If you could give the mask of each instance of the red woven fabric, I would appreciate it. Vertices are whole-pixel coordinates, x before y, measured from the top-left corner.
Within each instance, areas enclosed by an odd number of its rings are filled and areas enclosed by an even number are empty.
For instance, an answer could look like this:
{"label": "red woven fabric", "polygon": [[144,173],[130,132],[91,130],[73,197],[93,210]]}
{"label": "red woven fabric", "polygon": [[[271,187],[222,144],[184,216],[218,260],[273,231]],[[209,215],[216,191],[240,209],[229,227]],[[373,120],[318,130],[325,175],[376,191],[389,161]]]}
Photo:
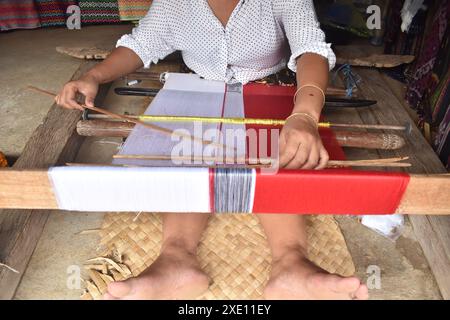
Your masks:
{"label": "red woven fabric", "polygon": [[[376,214],[392,214],[396,211],[409,181],[409,175],[401,173],[354,171],[347,169],[328,169],[323,171],[305,170],[280,170],[276,175],[264,174],[258,171],[253,212],[258,213],[327,214],[351,214],[355,215]],[[245,116],[249,118],[266,118],[285,119],[291,112],[293,104],[294,87],[271,86],[256,84],[244,85],[244,100]],[[345,154],[334,137],[332,130],[328,129],[320,129],[322,139],[331,159],[336,160],[345,160]],[[247,126],[257,129],[264,128],[261,126]]]}

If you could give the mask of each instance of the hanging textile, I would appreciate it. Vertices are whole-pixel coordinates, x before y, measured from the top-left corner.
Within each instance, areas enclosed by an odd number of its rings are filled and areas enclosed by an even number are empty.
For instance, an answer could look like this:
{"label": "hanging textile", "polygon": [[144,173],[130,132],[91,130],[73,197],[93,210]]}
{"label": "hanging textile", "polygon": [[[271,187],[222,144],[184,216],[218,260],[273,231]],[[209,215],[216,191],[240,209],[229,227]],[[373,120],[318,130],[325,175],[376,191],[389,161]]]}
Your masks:
{"label": "hanging textile", "polygon": [[81,11],[81,19],[83,24],[92,24],[111,23],[115,23],[120,22],[118,4],[117,0],[79,0],[79,4]]}
{"label": "hanging textile", "polygon": [[66,20],[68,16],[66,12],[68,6],[77,4],[77,0],[35,0],[36,6],[39,13],[39,17],[40,21],[42,27],[55,26],[63,26],[66,24]]}
{"label": "hanging textile", "polygon": [[[386,20],[389,21],[389,27],[386,32],[385,37],[385,54],[408,55],[419,56],[422,49],[424,38],[424,31],[426,28],[427,18],[430,10],[419,10],[413,19],[409,27],[408,32],[400,32],[402,23],[401,12],[405,2],[404,0],[402,1],[391,1]],[[409,74],[414,65],[404,65],[384,71],[393,78],[402,82],[406,82],[406,75]],[[431,1],[425,1],[425,7],[429,8]]]}
{"label": "hanging textile", "polygon": [[33,0],[24,0],[20,1],[12,0],[1,0],[0,3],[0,31],[3,31],[15,29],[29,29],[36,28],[40,26],[39,17],[36,7]]}
{"label": "hanging textile", "polygon": [[450,79],[450,56],[449,52],[450,48],[450,28],[447,28],[446,36],[442,42],[438,55],[437,54],[435,65],[432,73],[431,80],[429,99],[424,107],[429,106],[429,110],[426,110],[429,122],[433,124],[439,124],[443,119],[449,104],[445,103],[448,92],[448,86]]}
{"label": "hanging textile", "polygon": [[450,106],[449,108],[450,102],[450,87],[447,87],[447,111],[444,119],[440,125],[438,134],[435,142],[437,149],[436,149],[439,155],[442,162],[447,165],[447,169],[450,169]]}
{"label": "hanging textile", "polygon": [[445,36],[450,16],[450,9],[449,0],[443,0],[440,3],[432,24],[430,31],[426,36],[427,41],[424,45],[422,52],[418,59],[415,70],[413,71],[411,79],[408,84],[407,99],[408,103],[414,108],[418,108],[427,90],[432,90],[435,88],[429,88],[432,83],[432,73],[440,47]]}
{"label": "hanging textile", "polygon": [[443,163],[449,165],[450,149],[450,56],[449,52],[450,48],[450,28],[447,28],[447,34],[441,46],[440,51],[436,60],[435,67],[433,71],[432,79],[433,85],[431,86],[437,88],[430,95],[430,99],[426,100],[423,107],[429,116],[430,118],[430,122],[436,130],[435,147]]}
{"label": "hanging textile", "polygon": [[150,7],[152,0],[118,0],[120,20],[125,21],[135,21],[139,20],[145,16]]}
{"label": "hanging textile", "polygon": [[427,0],[423,2],[425,10],[419,10],[415,15],[407,32],[399,32],[402,24],[401,11],[411,3],[411,0],[391,1],[388,17],[390,27],[387,32],[385,40],[386,44],[385,49],[385,54],[413,55],[417,57],[413,64],[402,66],[384,71],[394,78],[408,84],[406,98],[411,107],[417,110],[420,118],[419,126],[424,127],[426,123],[430,126],[433,145],[444,164],[448,164],[450,139],[449,130],[449,118],[450,90],[449,86],[450,80],[450,31],[449,25],[450,13],[450,0],[438,1]]}

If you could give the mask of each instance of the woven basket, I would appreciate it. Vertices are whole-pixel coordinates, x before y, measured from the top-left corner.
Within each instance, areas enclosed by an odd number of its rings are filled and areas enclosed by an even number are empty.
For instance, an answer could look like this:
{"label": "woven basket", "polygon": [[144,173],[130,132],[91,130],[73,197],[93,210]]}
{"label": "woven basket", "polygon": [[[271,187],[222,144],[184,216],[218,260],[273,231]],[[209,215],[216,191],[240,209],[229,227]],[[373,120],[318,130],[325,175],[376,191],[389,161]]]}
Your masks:
{"label": "woven basket", "polygon": [[[198,299],[261,299],[264,286],[268,279],[271,260],[269,249],[262,228],[254,215],[244,214],[233,215],[216,215],[210,219],[208,228],[204,234],[198,252],[200,262],[204,271],[210,276],[212,280],[209,290]],[[159,254],[161,238],[161,220],[158,214],[128,214],[116,213],[106,215],[103,226],[100,232],[101,238],[101,245],[104,249],[103,256],[108,256],[121,265],[119,272],[107,262],[103,261],[103,266],[90,266],[89,276],[91,281],[86,282],[86,294],[81,298],[88,299],[99,299],[104,292],[107,283],[113,280],[122,280],[132,275],[136,276],[151,264]],[[332,216],[308,216],[307,230],[309,243],[308,252],[309,259],[328,272],[346,276],[354,275],[355,268],[342,234],[336,222]]]}

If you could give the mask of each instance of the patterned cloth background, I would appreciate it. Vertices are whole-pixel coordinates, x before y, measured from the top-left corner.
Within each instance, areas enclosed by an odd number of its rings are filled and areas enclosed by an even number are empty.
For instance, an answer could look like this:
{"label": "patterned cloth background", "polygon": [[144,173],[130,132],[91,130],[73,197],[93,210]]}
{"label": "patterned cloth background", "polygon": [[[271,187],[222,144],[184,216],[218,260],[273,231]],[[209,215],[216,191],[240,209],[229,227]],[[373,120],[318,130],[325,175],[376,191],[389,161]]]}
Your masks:
{"label": "patterned cloth background", "polygon": [[118,4],[117,0],[91,0],[93,1],[85,0],[78,0],[81,11],[81,17],[82,23],[92,24],[109,23],[115,23],[120,22]]}
{"label": "patterned cloth background", "polygon": [[144,17],[148,10],[153,0],[118,0],[120,20],[125,21],[135,21],[139,20]]}
{"label": "patterned cloth background", "polygon": [[24,0],[20,1],[14,0],[0,0],[0,30],[2,31],[14,29],[31,29],[41,26],[37,9],[33,0]]}
{"label": "patterned cloth background", "polygon": [[77,0],[35,0],[35,4],[37,8],[39,15],[40,22],[42,27],[55,26],[63,26],[66,24],[66,20],[68,16],[66,13],[67,7],[71,5],[77,4]]}
{"label": "patterned cloth background", "polygon": [[66,13],[67,7],[74,4],[80,6],[82,24],[90,24],[117,23],[121,21],[137,21],[144,17],[150,6],[153,0],[0,0],[0,31],[16,29],[29,29],[41,27],[58,26],[64,26],[68,16]]}

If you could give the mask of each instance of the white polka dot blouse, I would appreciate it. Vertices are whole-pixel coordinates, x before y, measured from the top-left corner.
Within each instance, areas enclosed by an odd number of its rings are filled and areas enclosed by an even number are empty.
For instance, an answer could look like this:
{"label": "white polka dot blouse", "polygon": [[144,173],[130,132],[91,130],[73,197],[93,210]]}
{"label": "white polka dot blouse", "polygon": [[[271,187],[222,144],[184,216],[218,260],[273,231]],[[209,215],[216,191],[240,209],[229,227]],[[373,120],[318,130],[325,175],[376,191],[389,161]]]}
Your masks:
{"label": "white polka dot blouse", "polygon": [[184,62],[192,70],[206,79],[246,83],[280,71],[287,65],[291,70],[296,71],[296,58],[305,53],[314,53],[327,58],[331,69],[335,66],[336,58],[329,44],[325,43],[325,36],[319,25],[312,0],[241,0],[232,13],[226,27],[217,19],[206,0],[154,0],[147,15],[141,20],[138,27],[134,28],[131,34],[125,35],[118,41],[117,46],[127,47],[136,53],[147,67],[175,51],[181,51]]}

